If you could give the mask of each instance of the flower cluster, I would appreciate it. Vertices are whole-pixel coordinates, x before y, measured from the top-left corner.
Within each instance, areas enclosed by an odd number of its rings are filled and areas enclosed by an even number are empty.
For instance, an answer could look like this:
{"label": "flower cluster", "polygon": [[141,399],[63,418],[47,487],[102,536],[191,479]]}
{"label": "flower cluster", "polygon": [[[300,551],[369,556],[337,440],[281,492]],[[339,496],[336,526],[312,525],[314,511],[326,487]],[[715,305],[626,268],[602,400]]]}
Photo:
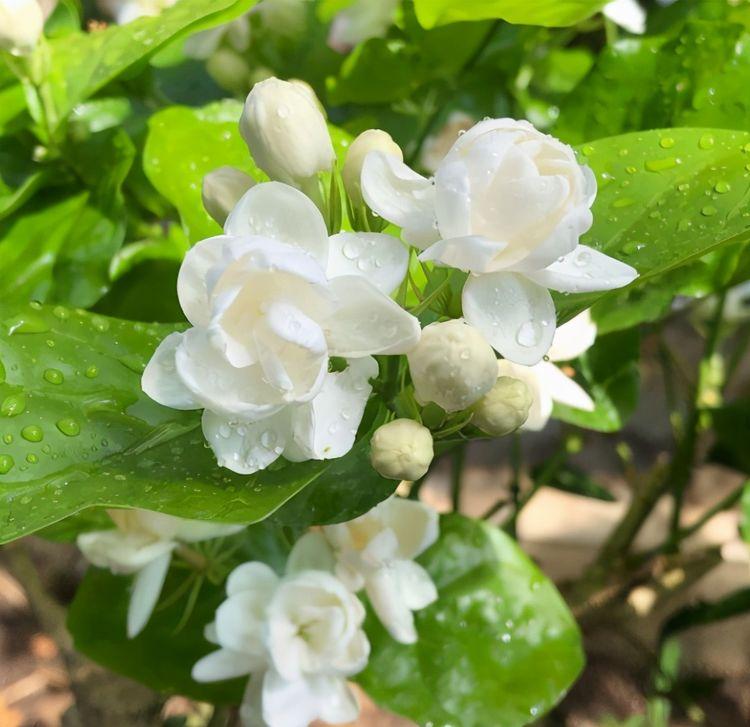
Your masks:
{"label": "flower cluster", "polygon": [[206,639],[219,647],[195,664],[192,677],[205,683],[251,674],[241,710],[243,724],[276,727],[304,727],[318,718],[335,724],[355,720],[359,706],[345,679],[365,668],[371,648],[362,627],[366,611],[355,593],[364,589],[374,610],[395,640],[412,644],[418,639],[412,613],[434,602],[438,594],[428,573],[412,559],[428,548],[438,537],[437,513],[419,502],[390,498],[354,521],[311,531],[298,540],[288,558],[283,577],[261,562],[248,562],[237,567],[226,580],[227,599],[217,608],[215,620],[205,628]]}
{"label": "flower cluster", "polygon": [[[221,466],[247,475],[266,468],[281,456],[292,461],[340,457],[351,450],[376,378],[379,399],[396,417],[371,436],[371,463],[384,478],[413,480],[425,475],[433,455],[432,434],[473,426],[496,437],[520,427],[541,428],[549,417],[553,399],[587,410],[594,404],[579,386],[550,362],[574,359],[594,341],[595,329],[587,315],[557,330],[552,290],[570,292],[605,290],[625,285],[638,275],[633,268],[578,242],[591,225],[596,183],[592,171],[577,162],[573,149],[522,121],[488,118],[457,137],[429,179],[406,167],[401,149],[384,130],[367,129],[350,144],[340,173],[321,105],[308,85],[271,78],[253,86],[238,125],[255,163],[270,179],[264,182],[230,166],[217,169],[204,179],[203,198],[206,209],[224,228],[224,234],[199,242],[186,254],[178,279],[178,297],[191,327],[164,339],[143,374],[142,388],[156,401],[177,409],[203,409],[203,431]],[[452,305],[441,305],[440,293],[463,290]],[[386,232],[387,222],[400,227],[402,240]],[[424,330],[417,318],[427,312]]]}

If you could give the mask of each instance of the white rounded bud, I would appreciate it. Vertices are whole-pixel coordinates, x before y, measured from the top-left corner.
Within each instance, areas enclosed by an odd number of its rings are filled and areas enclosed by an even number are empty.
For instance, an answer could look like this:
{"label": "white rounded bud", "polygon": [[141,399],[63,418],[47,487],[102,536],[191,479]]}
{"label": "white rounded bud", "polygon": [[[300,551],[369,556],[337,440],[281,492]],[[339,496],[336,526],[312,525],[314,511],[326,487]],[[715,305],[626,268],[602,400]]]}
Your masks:
{"label": "white rounded bud", "polygon": [[296,84],[273,78],[269,78],[255,85],[246,99],[240,122],[240,131],[257,165],[274,180],[301,187],[318,173],[330,170],[335,159],[335,155],[324,117],[310,97],[309,91],[303,90]]}
{"label": "white rounded bud", "polygon": [[524,424],[527,419],[533,399],[530,389],[522,380],[507,376],[500,376],[491,390],[474,405],[472,423],[485,432],[493,436],[504,436],[514,431]]}
{"label": "white rounded bud", "polygon": [[229,213],[244,194],[249,189],[255,184],[255,179],[240,170],[230,166],[222,166],[210,172],[204,176],[202,186],[202,199],[204,207],[210,216],[221,225],[223,225]]}
{"label": "white rounded bud", "polygon": [[416,397],[421,402],[433,402],[449,412],[459,411],[467,408],[489,392],[497,378],[497,360],[493,350],[478,331],[461,320],[432,323],[423,329],[420,341],[407,355]]}
{"label": "white rounded bud", "polygon": [[406,419],[397,419],[378,427],[371,439],[371,462],[374,469],[384,477],[392,479],[414,481],[425,475],[434,456],[432,436],[430,430],[414,420]]}
{"label": "white rounded bud", "polygon": [[7,50],[16,55],[22,55],[30,53],[36,45],[43,31],[44,17],[42,9],[37,0],[0,0],[0,50]]}
{"label": "white rounded bud", "polygon": [[361,174],[365,158],[370,151],[379,151],[403,161],[403,154],[401,149],[387,132],[379,129],[370,129],[359,134],[351,144],[348,150],[342,172],[343,181],[346,191],[354,205],[358,206],[364,204],[361,190]]}

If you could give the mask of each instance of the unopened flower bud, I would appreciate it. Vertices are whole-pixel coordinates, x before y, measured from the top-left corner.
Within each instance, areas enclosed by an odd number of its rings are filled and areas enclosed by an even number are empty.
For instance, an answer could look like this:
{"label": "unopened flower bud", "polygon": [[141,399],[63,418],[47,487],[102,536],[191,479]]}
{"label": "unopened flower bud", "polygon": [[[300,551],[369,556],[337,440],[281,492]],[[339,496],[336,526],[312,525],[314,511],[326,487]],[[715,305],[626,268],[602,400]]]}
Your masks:
{"label": "unopened flower bud", "polygon": [[223,88],[234,93],[243,94],[251,87],[250,74],[250,66],[241,54],[231,48],[219,48],[206,59],[206,70],[216,83]]}
{"label": "unopened flower bud", "polygon": [[414,481],[425,475],[434,456],[432,436],[430,430],[415,421],[408,419],[397,419],[378,427],[371,439],[371,462],[374,469],[384,477],[392,479]]}
{"label": "unopened flower bud", "polygon": [[403,154],[401,148],[396,144],[388,133],[379,129],[370,129],[360,133],[351,144],[348,150],[342,172],[342,177],[346,191],[354,205],[358,206],[364,204],[361,190],[361,175],[363,163],[368,153],[372,151],[379,151],[403,161]]}
{"label": "unopened flower bud", "polygon": [[473,409],[472,423],[488,434],[495,436],[504,436],[518,429],[527,419],[532,401],[532,396],[528,386],[522,380],[506,376],[500,376],[490,391],[476,403]]}
{"label": "unopened flower bud", "polygon": [[335,155],[324,117],[307,92],[294,84],[274,78],[269,78],[255,85],[247,97],[240,121],[240,131],[256,163],[273,180],[284,182],[302,188],[317,174],[331,169]]}
{"label": "unopened flower bud", "polygon": [[22,55],[30,53],[36,45],[43,31],[44,17],[42,9],[37,0],[0,0],[0,50],[7,50],[16,55]]}
{"label": "unopened flower bud", "polygon": [[246,191],[255,184],[255,180],[247,174],[231,166],[222,166],[205,175],[202,186],[202,199],[204,207],[210,216],[221,225],[223,225],[229,213]]}
{"label": "unopened flower bud", "polygon": [[416,397],[421,402],[434,402],[449,412],[459,411],[467,408],[489,392],[497,378],[497,360],[493,350],[478,331],[461,320],[432,323],[423,329],[420,341],[407,355]]}

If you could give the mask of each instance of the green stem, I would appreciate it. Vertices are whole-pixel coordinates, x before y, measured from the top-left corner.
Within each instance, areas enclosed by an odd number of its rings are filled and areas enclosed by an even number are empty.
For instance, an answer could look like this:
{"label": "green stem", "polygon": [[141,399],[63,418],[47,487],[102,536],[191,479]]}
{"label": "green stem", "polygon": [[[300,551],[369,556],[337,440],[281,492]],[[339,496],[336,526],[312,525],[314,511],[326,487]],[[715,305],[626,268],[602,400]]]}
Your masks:
{"label": "green stem", "polygon": [[460,512],[460,499],[465,459],[465,446],[460,446],[453,454],[451,478],[451,490],[452,508],[454,512]]}
{"label": "green stem", "polygon": [[522,457],[520,433],[516,432],[512,434],[511,453],[512,478],[510,484],[510,495],[513,506],[513,510],[511,515],[507,522],[503,524],[503,529],[510,535],[515,538],[516,534],[517,519],[523,506],[521,499],[520,485],[521,463]]}

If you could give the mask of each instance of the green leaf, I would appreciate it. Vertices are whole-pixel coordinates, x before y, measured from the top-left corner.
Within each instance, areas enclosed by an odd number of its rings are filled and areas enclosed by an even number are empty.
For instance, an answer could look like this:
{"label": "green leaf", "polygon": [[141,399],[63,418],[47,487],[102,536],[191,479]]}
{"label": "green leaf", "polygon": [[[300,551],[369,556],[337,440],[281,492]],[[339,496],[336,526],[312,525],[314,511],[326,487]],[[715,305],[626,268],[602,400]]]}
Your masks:
{"label": "green leaf", "polygon": [[122,26],[112,25],[105,30],[69,35],[49,41],[48,77],[58,118],[51,121],[54,128],[61,124],[78,103],[88,98],[139,62],[147,59],[180,34],[229,19],[245,11],[253,4],[253,0],[183,0],[154,17],[144,17]]}
{"label": "green leaf", "polygon": [[[694,262],[716,249],[750,240],[750,212],[747,208],[750,192],[750,133],[721,130],[691,129],[665,129],[622,135],[586,144],[580,149],[583,159],[596,173],[599,189],[593,208],[594,225],[581,241],[632,265],[639,271],[640,277],[630,286],[630,290],[656,280],[665,273]],[[618,291],[571,296],[557,295],[558,319],[563,322],[601,298],[622,295]]]}
{"label": "green leaf", "polygon": [[555,27],[572,25],[591,16],[605,4],[606,0],[529,0],[523,3],[516,0],[414,0],[417,17],[421,25],[426,28],[462,21],[472,21],[496,18],[512,23]]}
{"label": "green leaf", "polygon": [[638,364],[640,351],[640,337],[637,328],[597,337],[595,345],[574,362],[573,367],[579,375],[581,385],[594,400],[595,409],[589,412],[555,403],[554,417],[578,426],[605,432],[617,431],[623,427],[637,405],[640,381]]}
{"label": "green leaf", "polygon": [[741,536],[746,543],[750,544],[750,483],[746,483],[743,489],[740,505],[741,511],[740,528]]}
{"label": "green leaf", "polygon": [[723,407],[710,410],[711,423],[716,435],[716,441],[711,451],[711,457],[712,461],[718,462],[750,475],[750,451],[747,440],[747,433],[750,429],[750,399],[744,398]]}
{"label": "green leaf", "polygon": [[266,517],[307,486],[315,484],[314,492],[279,518],[287,523],[306,524],[320,520],[355,517],[392,493],[397,482],[380,478],[368,464],[369,429],[383,422],[383,411],[372,407],[360,431],[365,433],[345,457],[333,460],[278,464],[253,476],[242,476],[218,467],[200,429],[200,412],[184,412],[161,407],[141,392],[140,376],[155,347],[175,326],[134,323],[41,304],[19,307],[0,304],[0,413],[3,436],[0,447],[0,542],[9,541],[92,506],[139,507],[190,518],[228,522],[256,522]]}
{"label": "green leaf", "polygon": [[204,210],[201,198],[202,179],[208,172],[227,164],[241,169],[258,180],[264,176],[252,161],[246,145],[239,134],[238,126],[243,104],[233,100],[226,100],[198,109],[183,107],[170,107],[153,115],[149,122],[149,131],[144,152],[144,170],[150,181],[178,210],[188,239],[193,243],[221,232],[221,228]]}
{"label": "green leaf", "polygon": [[685,607],[672,616],[663,627],[661,635],[662,639],[674,634],[694,627],[713,623],[750,612],[750,588],[745,588],[734,592],[714,602],[701,602]]}
{"label": "green leaf", "polygon": [[[585,471],[571,465],[564,465],[553,473],[549,478],[544,481],[544,486],[589,498],[610,502],[617,501],[611,492],[591,478]],[[533,474],[534,478],[546,469],[544,465],[539,465]]]}
{"label": "green leaf", "polygon": [[434,604],[414,614],[419,640],[414,646],[396,643],[370,613],[365,627],[373,649],[368,667],[356,680],[379,704],[418,723],[444,727],[449,725],[518,727],[535,721],[561,699],[582,668],[583,658],[578,627],[557,590],[507,535],[487,524],[454,514],[441,518],[441,539],[419,559],[435,581],[439,596]]}

